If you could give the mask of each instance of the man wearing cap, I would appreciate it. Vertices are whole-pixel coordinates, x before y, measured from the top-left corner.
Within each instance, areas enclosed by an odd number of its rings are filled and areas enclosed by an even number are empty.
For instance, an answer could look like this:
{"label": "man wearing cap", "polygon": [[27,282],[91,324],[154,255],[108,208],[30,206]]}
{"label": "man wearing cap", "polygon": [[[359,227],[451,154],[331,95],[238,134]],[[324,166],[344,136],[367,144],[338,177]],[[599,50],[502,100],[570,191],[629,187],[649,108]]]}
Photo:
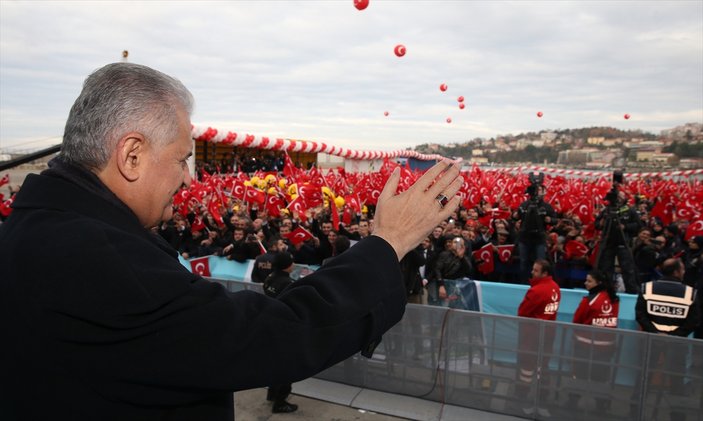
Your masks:
{"label": "man wearing cap", "polygon": [[[293,281],[290,277],[294,265],[293,258],[287,251],[283,250],[274,255],[272,263],[272,271],[265,279],[263,285],[264,292],[267,296],[275,298],[279,296]],[[292,383],[284,383],[268,387],[267,400],[273,402],[272,413],[287,413],[296,411],[299,407],[286,401],[286,400],[292,389]]]}

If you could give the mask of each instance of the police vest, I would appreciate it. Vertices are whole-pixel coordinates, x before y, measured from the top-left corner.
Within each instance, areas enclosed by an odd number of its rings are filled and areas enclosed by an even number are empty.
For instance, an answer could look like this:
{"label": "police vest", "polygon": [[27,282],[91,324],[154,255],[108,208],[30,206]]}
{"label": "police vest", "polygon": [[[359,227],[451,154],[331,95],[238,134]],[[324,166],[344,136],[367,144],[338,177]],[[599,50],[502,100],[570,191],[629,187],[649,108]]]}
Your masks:
{"label": "police vest", "polygon": [[653,325],[661,332],[670,332],[681,326],[687,317],[691,306],[695,298],[695,289],[682,283],[673,281],[660,280],[645,283],[642,287],[643,291],[642,293],[647,305],[646,310]]}

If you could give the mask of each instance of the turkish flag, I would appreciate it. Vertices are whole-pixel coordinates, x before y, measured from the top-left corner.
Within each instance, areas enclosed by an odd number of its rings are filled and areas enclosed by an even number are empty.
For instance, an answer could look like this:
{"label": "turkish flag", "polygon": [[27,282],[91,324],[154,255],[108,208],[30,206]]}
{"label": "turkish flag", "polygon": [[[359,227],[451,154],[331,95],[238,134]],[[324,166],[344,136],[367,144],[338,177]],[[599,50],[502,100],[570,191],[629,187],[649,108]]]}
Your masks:
{"label": "turkish flag", "polygon": [[202,257],[190,260],[189,262],[191,266],[192,273],[197,274],[204,277],[208,277],[211,276],[209,265],[209,256],[205,256],[207,257]]}
{"label": "turkish flag", "polygon": [[491,214],[487,214],[478,218],[479,223],[484,226],[489,227],[491,227],[491,222],[493,218]]}
{"label": "turkish flag", "polygon": [[280,217],[280,209],[285,207],[283,200],[280,196],[276,195],[269,195],[266,201],[266,208],[270,216],[276,217]]}
{"label": "turkish flag", "polygon": [[354,193],[356,194],[349,195],[345,197],[345,201],[354,212],[361,212],[361,201],[360,201],[358,193]]}
{"label": "turkish flag", "polygon": [[206,226],[203,221],[202,216],[198,215],[196,215],[193,222],[191,225],[191,232],[200,231],[201,231],[206,228]]}
{"label": "turkish flag", "polygon": [[187,202],[191,195],[189,191],[186,189],[181,189],[179,192],[174,195],[173,200],[173,205],[177,207],[178,207],[182,206],[180,205]]}
{"label": "turkish flag", "polygon": [[510,244],[512,245],[501,245],[497,246],[498,250],[498,256],[501,262],[505,263],[509,262],[512,256],[514,245]]}
{"label": "turkish flag", "polygon": [[674,210],[674,205],[670,201],[658,200],[650,212],[651,216],[660,218],[664,226],[671,224]]}
{"label": "turkish flag", "polygon": [[309,183],[305,183],[300,185],[298,191],[299,194],[303,199],[308,207],[314,207],[319,205],[323,203],[321,188]]}
{"label": "turkish flag", "polygon": [[689,199],[684,201],[680,201],[676,207],[675,215],[677,220],[685,220],[692,221],[697,219],[701,216],[700,212],[696,208],[696,206],[691,203]]}
{"label": "turkish flag", "polygon": [[266,202],[266,196],[264,192],[253,187],[247,186],[245,190],[245,196],[244,201],[251,203],[257,203],[261,205]]}
{"label": "turkish flag", "polygon": [[585,257],[589,250],[588,246],[578,241],[574,240],[568,240],[564,247],[565,254],[567,259],[578,258]]}
{"label": "turkish flag", "polygon": [[0,187],[2,187],[4,185],[9,183],[10,181],[9,173],[7,173],[1,178],[0,179]]}
{"label": "turkish flag", "polygon": [[685,234],[685,240],[687,241],[691,238],[695,236],[703,236],[703,220],[699,220],[692,222],[688,227]]}
{"label": "turkish flag", "polygon": [[312,166],[309,171],[308,174],[309,179],[311,184],[319,188],[320,188],[325,185],[325,181],[322,175],[319,170],[316,166]]}
{"label": "turkish flag", "polygon": [[351,211],[350,207],[346,206],[345,206],[342,217],[342,222],[346,225],[344,226],[349,226],[351,223],[352,218]]}
{"label": "turkish flag", "polygon": [[590,202],[589,198],[585,198],[573,207],[573,214],[577,215],[583,224],[586,225],[594,222],[593,211],[593,207]]}
{"label": "turkish flag", "polygon": [[472,253],[473,259],[479,263],[477,267],[480,273],[487,274],[494,272],[493,243],[488,243],[478,250]]}
{"label": "turkish flag", "polygon": [[300,225],[289,234],[288,239],[294,246],[305,241],[309,239],[313,238],[313,235],[307,230]]}
{"label": "turkish flag", "polygon": [[492,209],[491,214],[492,212],[492,218],[495,219],[506,219],[510,218],[511,214],[512,213],[508,210],[496,209]]}
{"label": "turkish flag", "polygon": [[238,180],[234,180],[234,181],[231,194],[232,197],[240,200],[244,200],[246,187],[247,187],[241,180],[237,179]]}
{"label": "turkish flag", "polygon": [[369,188],[367,195],[367,203],[372,205],[376,205],[381,192],[381,189],[377,188],[378,187],[374,187],[370,189]]}
{"label": "turkish flag", "polygon": [[12,207],[11,206],[14,200],[14,196],[11,197],[11,198],[1,203],[0,204],[0,215],[4,216],[5,217],[9,216],[12,211]]}
{"label": "turkish flag", "polygon": [[591,266],[595,268],[596,266],[599,249],[599,243],[596,243],[589,256],[588,257],[588,261]]}
{"label": "turkish flag", "polygon": [[304,215],[307,208],[303,199],[300,195],[298,197],[289,203],[287,207],[290,211],[298,214],[299,215]]}
{"label": "turkish flag", "polygon": [[340,222],[338,209],[337,208],[333,200],[331,200],[330,203],[330,207],[331,217],[333,225],[333,228],[335,231],[339,230],[339,226]]}
{"label": "turkish flag", "polygon": [[224,227],[224,221],[222,216],[219,210],[219,204],[220,204],[219,200],[213,195],[210,199],[208,206],[208,211],[215,221],[220,227]]}
{"label": "turkish flag", "polygon": [[284,164],[283,173],[286,178],[291,182],[295,181],[298,177],[300,171],[295,165],[292,161],[289,155],[285,152],[284,159]]}

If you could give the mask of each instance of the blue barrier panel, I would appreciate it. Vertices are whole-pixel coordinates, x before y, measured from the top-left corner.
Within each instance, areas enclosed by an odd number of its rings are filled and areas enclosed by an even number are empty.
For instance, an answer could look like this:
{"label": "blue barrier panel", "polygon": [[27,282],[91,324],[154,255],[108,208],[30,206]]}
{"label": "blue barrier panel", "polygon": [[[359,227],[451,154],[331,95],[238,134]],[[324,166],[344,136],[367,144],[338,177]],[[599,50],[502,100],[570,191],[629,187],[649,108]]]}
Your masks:
{"label": "blue barrier panel", "polygon": [[[242,263],[217,256],[209,256],[208,261],[209,269],[211,274],[210,278],[251,282],[251,273],[254,264],[254,260],[248,260]],[[295,264],[292,272],[290,275],[292,279],[296,280],[313,272],[320,266]],[[181,264],[192,272],[190,262],[179,255],[178,257]]]}
{"label": "blue barrier panel", "polygon": [[[523,298],[528,287],[525,285],[479,281],[466,279],[457,281],[446,281],[448,294],[454,298],[448,307],[480,311],[487,313],[509,315],[515,316],[519,305]],[[251,281],[251,271],[254,260],[249,260],[244,263],[228,260],[222,257],[210,256],[208,260],[211,277],[219,279]],[[562,297],[558,313],[557,321],[571,322],[575,311],[581,300],[588,292],[584,289],[561,289]],[[622,293],[618,295],[621,299],[620,306],[618,327],[624,329],[639,330],[635,317],[636,295]],[[296,264],[291,277],[297,279],[317,270],[320,266]],[[179,260],[187,269],[191,271],[190,263],[186,260],[179,256]]]}
{"label": "blue barrier panel", "polygon": [[[517,310],[528,288],[528,285],[497,283],[480,281],[482,297],[482,311],[486,313],[510,315],[517,316]],[[587,290],[569,289],[561,289],[561,302],[559,307],[557,321],[572,322],[574,314],[582,298],[587,295]],[[632,330],[640,330],[635,318],[635,307],[637,296],[632,294],[620,293],[619,321],[617,327]]]}

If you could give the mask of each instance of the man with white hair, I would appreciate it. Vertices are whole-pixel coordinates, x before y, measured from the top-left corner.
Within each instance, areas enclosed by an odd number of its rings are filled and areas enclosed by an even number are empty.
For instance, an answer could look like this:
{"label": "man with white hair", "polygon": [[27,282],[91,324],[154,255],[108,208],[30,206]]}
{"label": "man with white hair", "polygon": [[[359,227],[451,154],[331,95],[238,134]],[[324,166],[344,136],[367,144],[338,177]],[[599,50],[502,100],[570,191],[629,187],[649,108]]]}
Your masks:
{"label": "man with white hair", "polygon": [[394,171],[378,200],[374,234],[315,273],[295,283],[275,299],[250,291],[233,293],[186,270],[177,259],[177,252],[151,229],[172,217],[174,193],[191,182],[187,161],[193,152],[190,117],[193,105],[192,95],[178,80],[150,68],[132,63],[113,63],[89,75],[67,118],[61,153],[41,175],[29,175],[15,200],[13,213],[0,228],[0,333],[9,340],[0,349],[0,413],[4,419],[194,420],[233,420],[233,391],[302,380],[360,351],[369,357],[383,334],[400,320],[405,309],[406,293],[397,262],[458,206],[459,168],[447,159],[437,164],[406,191],[396,194],[400,171]]}

